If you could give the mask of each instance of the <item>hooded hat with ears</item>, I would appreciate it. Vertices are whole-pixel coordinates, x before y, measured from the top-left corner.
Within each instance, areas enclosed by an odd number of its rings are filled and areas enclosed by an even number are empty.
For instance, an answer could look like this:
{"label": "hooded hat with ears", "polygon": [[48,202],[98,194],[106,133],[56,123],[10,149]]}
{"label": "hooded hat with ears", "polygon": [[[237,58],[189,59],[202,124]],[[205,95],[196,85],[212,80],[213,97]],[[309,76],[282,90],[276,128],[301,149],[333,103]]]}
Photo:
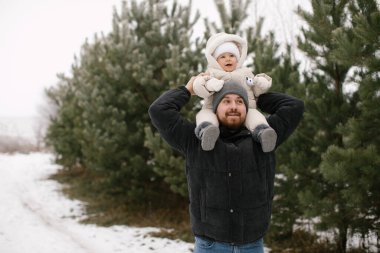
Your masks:
{"label": "hooded hat with ears", "polygon": [[237,35],[233,34],[222,33],[218,33],[213,35],[207,41],[205,53],[208,64],[208,67],[212,68],[216,68],[222,70],[222,69],[217,62],[215,57],[214,56],[215,51],[218,47],[227,42],[232,42],[236,45],[238,49],[240,54],[238,58],[237,68],[238,68],[242,67],[245,60],[246,60],[247,54],[247,41],[241,37]]}

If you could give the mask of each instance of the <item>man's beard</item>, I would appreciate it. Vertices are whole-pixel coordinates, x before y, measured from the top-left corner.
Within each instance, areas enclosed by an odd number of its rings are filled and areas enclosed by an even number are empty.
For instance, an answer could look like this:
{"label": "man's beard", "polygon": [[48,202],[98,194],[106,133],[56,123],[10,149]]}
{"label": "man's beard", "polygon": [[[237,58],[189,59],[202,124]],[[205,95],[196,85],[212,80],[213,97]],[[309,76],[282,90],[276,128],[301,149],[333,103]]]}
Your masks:
{"label": "man's beard", "polygon": [[[244,122],[245,121],[241,119],[241,113],[237,112],[232,112],[230,111],[225,113],[225,116],[222,120],[218,115],[218,119],[221,125],[223,125],[228,128],[233,129],[240,129]],[[230,117],[232,116],[236,116],[236,119],[235,117],[233,121]]]}

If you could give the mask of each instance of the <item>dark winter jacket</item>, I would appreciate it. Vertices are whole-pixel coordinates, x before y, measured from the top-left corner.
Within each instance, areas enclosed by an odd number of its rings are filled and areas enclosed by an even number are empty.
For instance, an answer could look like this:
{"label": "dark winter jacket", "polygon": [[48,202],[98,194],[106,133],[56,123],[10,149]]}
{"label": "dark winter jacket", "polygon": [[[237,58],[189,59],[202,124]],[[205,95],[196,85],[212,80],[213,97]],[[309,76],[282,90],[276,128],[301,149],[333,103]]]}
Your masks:
{"label": "dark winter jacket", "polygon": [[[149,114],[153,124],[158,130],[162,137],[174,148],[184,154],[186,161],[186,172],[190,202],[190,216],[193,233],[216,241],[234,243],[239,244],[253,242],[263,237],[268,227],[270,219],[273,195],[275,168],[275,152],[263,153],[260,144],[254,141],[249,131],[244,128],[238,131],[232,131],[221,127],[221,134],[213,150],[209,151],[203,151],[200,142],[194,133],[195,124],[188,121],[180,115],[180,109],[190,100],[190,94],[184,86],[164,92],[149,108]],[[268,123],[278,134],[277,146],[281,144],[295,129],[301,119],[304,106],[303,102],[293,97],[277,93],[267,93],[261,95],[258,100],[258,108],[269,114]]]}

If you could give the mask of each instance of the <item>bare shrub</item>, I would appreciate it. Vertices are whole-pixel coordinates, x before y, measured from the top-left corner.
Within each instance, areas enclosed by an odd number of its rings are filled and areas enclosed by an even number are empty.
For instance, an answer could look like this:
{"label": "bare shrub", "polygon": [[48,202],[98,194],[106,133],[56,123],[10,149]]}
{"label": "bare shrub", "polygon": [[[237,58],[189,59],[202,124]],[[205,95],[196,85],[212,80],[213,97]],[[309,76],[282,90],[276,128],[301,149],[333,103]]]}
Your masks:
{"label": "bare shrub", "polygon": [[38,147],[30,141],[24,138],[20,137],[8,136],[0,135],[0,153],[28,153],[33,152],[40,151]]}

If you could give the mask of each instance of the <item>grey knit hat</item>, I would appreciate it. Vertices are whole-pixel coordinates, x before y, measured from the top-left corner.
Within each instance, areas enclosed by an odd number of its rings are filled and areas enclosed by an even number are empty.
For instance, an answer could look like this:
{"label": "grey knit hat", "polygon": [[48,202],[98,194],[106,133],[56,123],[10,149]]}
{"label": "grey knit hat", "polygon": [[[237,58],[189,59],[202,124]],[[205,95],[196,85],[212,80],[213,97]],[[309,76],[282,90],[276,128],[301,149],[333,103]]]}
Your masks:
{"label": "grey knit hat", "polygon": [[236,82],[228,81],[229,82],[225,82],[222,89],[214,94],[213,96],[213,100],[212,105],[214,113],[215,112],[220,102],[226,94],[236,94],[242,97],[243,100],[246,107],[247,112],[248,110],[248,105],[249,105],[247,92],[243,86]]}

